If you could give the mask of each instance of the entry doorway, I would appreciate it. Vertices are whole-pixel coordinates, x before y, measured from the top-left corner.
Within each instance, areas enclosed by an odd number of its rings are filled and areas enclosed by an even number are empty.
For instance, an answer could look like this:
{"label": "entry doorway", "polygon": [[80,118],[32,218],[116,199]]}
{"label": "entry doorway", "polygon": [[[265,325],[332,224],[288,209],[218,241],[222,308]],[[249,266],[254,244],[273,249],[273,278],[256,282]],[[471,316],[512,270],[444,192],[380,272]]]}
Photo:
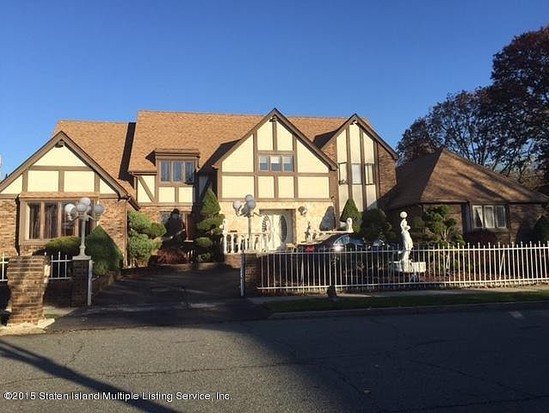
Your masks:
{"label": "entry doorway", "polygon": [[287,243],[293,243],[294,239],[293,230],[292,210],[260,210],[260,214],[262,217],[262,232],[267,233],[267,250],[278,250],[285,249]]}

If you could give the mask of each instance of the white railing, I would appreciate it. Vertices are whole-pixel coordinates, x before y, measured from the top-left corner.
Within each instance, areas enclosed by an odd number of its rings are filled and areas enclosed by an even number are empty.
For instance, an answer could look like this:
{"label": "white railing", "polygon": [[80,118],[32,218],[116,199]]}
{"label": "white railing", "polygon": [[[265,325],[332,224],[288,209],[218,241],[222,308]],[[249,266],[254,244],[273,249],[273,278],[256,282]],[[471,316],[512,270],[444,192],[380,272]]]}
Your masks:
{"label": "white railing", "polygon": [[402,262],[402,251],[389,248],[361,251],[325,252],[280,252],[259,254],[257,260],[257,283],[259,291],[268,292],[288,292],[325,291],[330,285],[341,291],[375,290],[417,288],[431,289],[435,288],[500,287],[518,285],[524,285],[549,282],[549,244],[521,244],[517,245],[506,245],[439,247],[414,248],[410,255],[411,261]]}
{"label": "white railing", "polygon": [[62,256],[61,252],[58,252],[57,256],[53,255],[50,256],[50,279],[70,279],[69,266],[72,261],[72,257],[65,255]]}
{"label": "white railing", "polygon": [[7,269],[8,265],[9,257],[6,257],[3,252],[0,258],[0,282],[7,282]]}
{"label": "white railing", "polygon": [[[71,262],[72,262],[72,258],[68,256],[62,256],[60,252],[58,254],[50,256],[50,274],[49,279],[70,279],[69,267]],[[8,278],[9,257],[3,253],[0,257],[0,282],[7,282]]]}
{"label": "white railing", "polygon": [[[270,244],[271,239],[274,235],[270,232],[266,231],[262,232],[254,232],[250,234],[246,232],[228,231],[226,219],[221,227],[223,230],[223,236],[222,241],[224,254],[235,254],[247,251],[263,252],[268,251],[281,250],[278,246],[275,248]],[[305,235],[307,241],[312,241],[325,235],[344,234],[353,232],[352,225],[352,220],[350,217],[344,225],[344,228],[340,230],[331,230],[325,231],[307,228]]]}
{"label": "white railing", "polygon": [[247,234],[249,233],[230,232],[223,234],[223,250],[224,254],[236,254],[245,251],[252,251],[263,252],[269,250],[268,246],[269,240],[269,234],[265,232]]}

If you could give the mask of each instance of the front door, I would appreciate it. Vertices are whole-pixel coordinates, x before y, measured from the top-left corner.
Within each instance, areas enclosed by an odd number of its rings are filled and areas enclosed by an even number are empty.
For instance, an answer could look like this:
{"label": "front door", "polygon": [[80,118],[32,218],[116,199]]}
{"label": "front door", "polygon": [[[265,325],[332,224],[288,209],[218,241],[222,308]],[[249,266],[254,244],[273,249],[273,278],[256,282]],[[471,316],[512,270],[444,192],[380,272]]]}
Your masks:
{"label": "front door", "polygon": [[287,243],[292,243],[294,238],[293,236],[292,211],[288,210],[263,210],[259,212],[263,216],[262,229],[263,232],[267,233],[267,250],[276,250],[285,249]]}

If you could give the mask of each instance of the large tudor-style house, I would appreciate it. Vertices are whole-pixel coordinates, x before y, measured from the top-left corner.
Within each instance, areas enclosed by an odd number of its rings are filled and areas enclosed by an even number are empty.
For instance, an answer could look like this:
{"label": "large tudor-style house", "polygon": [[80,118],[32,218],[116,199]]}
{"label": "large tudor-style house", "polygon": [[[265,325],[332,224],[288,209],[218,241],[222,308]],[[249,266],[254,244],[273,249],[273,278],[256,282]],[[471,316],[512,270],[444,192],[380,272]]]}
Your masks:
{"label": "large tudor-style house", "polygon": [[228,231],[247,232],[248,220],[234,213],[233,202],[250,194],[254,196],[257,206],[251,221],[254,232],[265,231],[266,222],[273,233],[268,248],[275,249],[304,240],[309,230],[338,228],[340,214],[349,197],[353,199],[359,210],[371,209],[396,183],[396,154],[365,120],[357,115],[347,118],[287,117],[275,109],[264,116],[140,111],[135,123],[60,121],[51,139],[0,184],[0,251],[8,255],[26,255],[42,248],[49,239],[65,235],[78,235],[79,227],[67,219],[63,206],[85,196],[106,208],[99,222],[124,252],[127,244],[127,211],[132,208],[142,212],[159,223],[176,207],[184,215],[190,237],[206,188],[212,188],[219,200]]}
{"label": "large tudor-style house", "polygon": [[[157,222],[162,222],[175,207],[183,213],[190,238],[207,188],[212,188],[217,196],[226,221],[224,230],[228,233],[269,232],[267,249],[275,250],[305,240],[310,231],[329,230],[340,227],[339,217],[348,198],[353,200],[360,211],[380,206],[396,215],[402,209],[419,213],[426,207],[442,203],[451,204],[465,231],[479,227],[496,229],[504,241],[517,241],[544,211],[548,198],[443,151],[399,168],[397,185],[396,154],[365,120],[356,114],[346,118],[285,116],[276,109],[264,116],[140,111],[136,122],[122,123],[105,122],[59,121],[51,139],[0,184],[0,253],[7,255],[27,255],[41,249],[50,238],[67,235],[79,235],[79,227],[67,218],[63,207],[85,196],[106,208],[99,222],[124,252],[127,245],[127,211],[132,209],[141,211]],[[244,198],[248,193],[256,199],[256,207],[250,221],[234,212],[233,203]]]}

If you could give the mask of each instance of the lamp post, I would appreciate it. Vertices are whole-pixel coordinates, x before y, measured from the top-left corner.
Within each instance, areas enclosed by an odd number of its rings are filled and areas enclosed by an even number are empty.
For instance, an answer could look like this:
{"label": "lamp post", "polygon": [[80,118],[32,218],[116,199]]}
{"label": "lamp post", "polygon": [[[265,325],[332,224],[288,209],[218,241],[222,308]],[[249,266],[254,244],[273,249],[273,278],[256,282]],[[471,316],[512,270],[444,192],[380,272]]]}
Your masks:
{"label": "lamp post", "polygon": [[256,207],[256,201],[252,194],[247,194],[244,199],[244,203],[236,199],[233,203],[233,207],[237,215],[244,216],[248,217],[248,249],[251,238],[252,228],[252,221],[253,211]]}
{"label": "lamp post", "polygon": [[92,208],[92,203],[90,199],[86,197],[82,197],[75,205],[70,203],[65,206],[65,212],[69,220],[73,221],[80,218],[81,226],[80,236],[81,238],[79,255],[72,258],[76,260],[88,260],[92,257],[85,255],[85,236],[86,224],[90,219],[97,220],[100,218],[94,218],[94,215],[98,217],[103,214],[105,210],[104,206],[96,203]]}

